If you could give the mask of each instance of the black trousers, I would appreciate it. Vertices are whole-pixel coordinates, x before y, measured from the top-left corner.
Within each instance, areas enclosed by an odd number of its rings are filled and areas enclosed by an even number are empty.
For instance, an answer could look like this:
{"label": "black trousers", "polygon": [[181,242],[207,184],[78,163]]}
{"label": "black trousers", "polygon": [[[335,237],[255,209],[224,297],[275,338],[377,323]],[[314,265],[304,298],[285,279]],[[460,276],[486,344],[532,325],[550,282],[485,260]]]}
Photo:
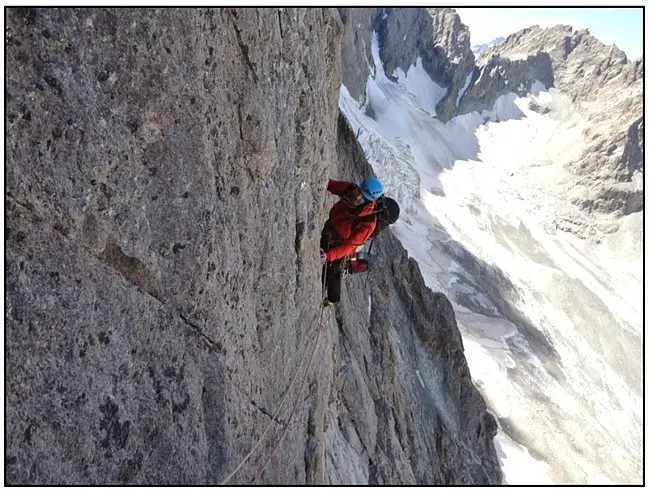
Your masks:
{"label": "black trousers", "polygon": [[[326,299],[334,303],[339,302],[341,290],[341,274],[344,267],[345,259],[340,259],[333,262],[327,262],[323,267],[321,280],[326,286]],[[320,244],[321,249],[326,251],[336,243],[332,238],[327,223],[322,232]]]}

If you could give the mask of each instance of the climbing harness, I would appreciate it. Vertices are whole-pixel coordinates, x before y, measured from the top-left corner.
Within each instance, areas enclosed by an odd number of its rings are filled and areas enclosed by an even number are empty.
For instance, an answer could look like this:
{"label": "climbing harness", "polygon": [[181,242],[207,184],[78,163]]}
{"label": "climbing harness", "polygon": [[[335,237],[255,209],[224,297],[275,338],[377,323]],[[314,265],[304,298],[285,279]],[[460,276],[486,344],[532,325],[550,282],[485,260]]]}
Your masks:
{"label": "climbing harness", "polygon": [[[232,472],[219,484],[226,485],[229,481],[241,468],[253,454],[260,445],[273,424],[276,420],[278,415],[292,388],[307,353],[308,344],[303,350],[298,366],[285,393],[269,423],[255,445]],[[319,338],[322,327],[322,315],[325,307],[321,304],[319,315],[319,325],[316,338],[305,372],[294,406],[289,418],[284,427],[282,433],[271,454],[263,464],[261,469],[257,473],[253,481],[254,484],[262,474],[267,463],[272,458],[287,430],[292,418],[299,399],[300,394],[304,385]],[[321,298],[325,295],[327,267],[327,261],[324,267],[325,271],[323,277],[322,293]]]}

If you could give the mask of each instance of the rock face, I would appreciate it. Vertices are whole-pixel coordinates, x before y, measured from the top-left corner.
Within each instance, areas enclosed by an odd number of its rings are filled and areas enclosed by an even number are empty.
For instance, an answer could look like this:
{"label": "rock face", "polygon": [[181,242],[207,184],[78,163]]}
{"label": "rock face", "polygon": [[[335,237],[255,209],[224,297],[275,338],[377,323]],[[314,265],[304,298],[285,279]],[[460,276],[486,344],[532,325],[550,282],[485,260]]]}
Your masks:
{"label": "rock face", "polygon": [[453,116],[458,95],[467,77],[474,69],[474,56],[470,48],[469,30],[462,22],[453,9],[445,8],[436,9],[398,8],[388,10],[386,16],[378,22],[378,29],[381,58],[386,74],[390,77],[398,67],[405,73],[416,63],[417,58],[422,59],[422,65],[433,81],[442,87],[447,88],[447,92],[436,108],[436,112],[439,119],[446,121]]}
{"label": "rock face", "polygon": [[[6,188],[7,220],[7,481],[16,484],[218,484],[258,440],[296,367],[295,352],[308,341],[307,328],[316,322],[319,307],[318,240],[325,211],[324,176],[335,161],[337,103],[340,80],[340,21],[335,10],[128,9],[98,10],[11,9],[8,14],[7,91],[8,134]],[[263,480],[288,483],[305,483],[304,452],[307,434],[302,425],[291,426],[282,452]],[[257,469],[250,460],[233,481],[245,483]],[[305,423],[306,407],[295,420]],[[325,379],[325,373],[315,372],[312,380]]]}
{"label": "rock face", "polygon": [[378,9],[352,8],[340,10],[346,26],[343,41],[343,83],[354,98],[362,105],[365,101],[366,80],[373,73],[374,63],[370,51],[373,31],[377,32],[380,57],[387,75],[395,80],[395,71],[399,69],[406,73],[420,58],[423,66],[434,82],[448,90],[436,109],[439,118],[446,121],[454,115],[457,98],[464,82],[474,69],[475,61],[470,46],[469,32],[453,9],[388,8]]}
{"label": "rock face", "polygon": [[[6,483],[15,485],[128,484],[248,484],[255,477],[263,484],[368,483],[500,483],[501,476],[492,441],[497,427],[472,383],[449,301],[425,288],[417,267],[388,232],[376,243],[378,267],[370,276],[346,279],[342,305],[319,316],[321,301],[318,244],[320,228],[333,201],[324,188],[327,177],[358,178],[370,169],[338,111],[343,25],[336,9],[7,9],[6,148]],[[312,350],[314,355],[308,373],[304,364]]]}
{"label": "rock face", "polygon": [[[356,478],[352,483],[395,484],[500,484],[502,477],[493,443],[497,428],[495,418],[487,412],[485,403],[472,382],[451,303],[444,295],[431,292],[425,285],[418,267],[391,233],[379,235],[372,248],[373,258],[369,278],[356,274],[345,279],[340,309],[336,313],[337,334],[332,345],[334,367],[339,369],[333,380],[325,437],[328,447],[327,469],[330,474],[329,484],[346,484],[346,475]],[[347,122],[342,115],[339,120],[339,172],[349,172],[356,180],[372,172]]]}
{"label": "rock face", "polygon": [[344,26],[342,45],[346,48],[341,50],[342,66],[342,83],[357,101],[365,102],[366,81],[374,69],[373,59],[371,52],[373,28],[380,17],[382,9],[357,8],[340,8],[339,12]]}

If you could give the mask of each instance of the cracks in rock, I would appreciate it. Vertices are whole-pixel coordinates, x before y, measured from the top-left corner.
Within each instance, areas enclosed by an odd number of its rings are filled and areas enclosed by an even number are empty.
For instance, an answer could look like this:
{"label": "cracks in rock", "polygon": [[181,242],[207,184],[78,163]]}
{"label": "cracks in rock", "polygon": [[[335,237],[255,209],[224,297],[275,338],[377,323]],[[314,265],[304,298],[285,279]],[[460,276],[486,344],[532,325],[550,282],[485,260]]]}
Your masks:
{"label": "cracks in rock", "polygon": [[316,438],[316,430],[314,420],[314,413],[313,408],[310,408],[308,413],[307,426],[307,439],[305,449],[303,456],[306,481],[306,484],[310,484],[310,478],[313,474],[312,470],[315,466],[314,461],[317,459],[315,450],[314,441]]}
{"label": "cracks in rock", "polygon": [[[348,356],[341,354],[339,356],[341,361],[344,366],[332,375],[333,383],[329,399],[330,405],[334,403],[334,412],[332,415],[336,417],[337,425],[344,439],[355,451],[359,456],[363,456],[364,451],[370,463],[372,460],[372,456],[361,434],[357,428],[356,421],[354,417],[355,413],[346,397],[345,386],[348,378],[345,377],[353,364],[352,354],[346,343],[347,337],[343,331],[341,321],[337,320],[341,334],[341,339],[340,346]],[[355,440],[351,436],[351,430],[356,434],[358,443],[361,447],[355,444]],[[347,415],[347,419],[340,418]],[[331,357],[336,357],[333,353]],[[352,378],[357,377],[353,375]]]}
{"label": "cracks in rock", "polygon": [[279,26],[280,36],[283,40],[284,36],[281,17],[282,13],[282,10],[278,10],[277,12],[278,16],[278,22]]}
{"label": "cracks in rock", "polygon": [[237,20],[238,16],[235,9],[231,9],[230,11],[233,18],[233,26],[235,30],[236,35],[238,44],[242,52],[243,57],[252,74],[253,78],[256,84],[258,81],[258,77],[255,70],[255,64],[250,60],[249,53],[249,49],[247,45],[243,42],[241,35],[242,30],[237,28]]}
{"label": "cracks in rock", "polygon": [[[161,298],[160,288],[157,284],[155,278],[141,261],[134,257],[129,256],[124,253],[117,243],[109,239],[101,253],[97,254],[81,242],[75,241],[75,244],[84,250],[90,255],[117,272],[126,280],[130,283],[136,286],[160,302],[164,304]],[[49,222],[36,213],[32,204],[28,202],[23,202],[7,194],[7,198],[12,202],[17,204],[31,213],[36,221],[45,223]],[[69,238],[68,233],[68,229],[60,224],[56,223],[51,226],[53,230],[65,237]]]}
{"label": "cracks in rock", "polygon": [[[79,248],[117,273],[128,282],[134,285],[163,305],[169,307],[181,319],[188,325],[195,329],[210,345],[210,351],[225,353],[222,345],[208,337],[199,326],[192,322],[176,309],[165,302],[160,291],[148,269],[137,258],[126,255],[116,243],[109,239],[103,251],[97,254],[81,242],[73,241]],[[34,222],[49,223],[36,213],[34,207],[30,202],[18,200],[7,192],[6,197],[10,203],[13,203],[28,211],[33,217]],[[55,224],[51,228],[62,236],[69,238],[67,230]]]}
{"label": "cracks in rock", "polygon": [[394,424],[393,425],[399,444],[405,454],[408,455],[405,449],[406,449],[404,441],[404,437],[400,423],[400,422],[393,406],[390,406],[390,409]]}
{"label": "cracks in rock", "polygon": [[251,400],[250,401],[251,405],[252,405],[262,413],[275,422],[282,425],[285,425],[285,422],[276,418],[274,418],[272,414],[267,411],[263,408],[257,405],[255,401]]}
{"label": "cracks in rock", "polygon": [[294,248],[297,256],[299,257],[300,249],[301,249],[302,241],[305,230],[305,221],[296,221],[296,228],[295,226],[296,231],[294,243]]}
{"label": "cracks in rock", "polygon": [[282,425],[286,425],[285,421],[274,418],[273,414],[269,412],[261,406],[257,404],[257,402],[250,398],[248,394],[231,381],[228,383],[239,392],[252,406],[270,419],[277,423]]}
{"label": "cracks in rock", "polygon": [[109,237],[104,248],[100,254],[95,256],[103,262],[121,274],[121,276],[162,303],[161,294],[161,289],[153,274],[149,270],[138,258],[126,255],[119,245]]}
{"label": "cracks in rock", "polygon": [[222,344],[214,341],[204,333],[202,329],[182,314],[178,313],[178,316],[189,326],[195,329],[198,333],[200,335],[210,344],[210,349],[209,347],[210,352],[217,351],[225,354]]}
{"label": "cracks in rock", "polygon": [[10,193],[6,193],[7,198],[11,201],[32,213],[39,221],[40,221],[44,220],[36,214],[34,210],[34,208],[32,204],[26,201],[22,202],[24,201],[19,200],[11,195]]}
{"label": "cracks in rock", "polygon": [[244,141],[244,137],[242,123],[243,125],[241,110],[241,105],[237,103],[238,126],[239,126],[240,141],[241,139],[242,143]]}
{"label": "cracks in rock", "polygon": [[[363,451],[370,460],[371,455],[363,439],[361,433],[357,430],[356,421],[353,416],[349,421],[357,437],[362,449],[358,449],[352,441],[350,437],[343,432],[344,437],[350,446],[361,456]],[[344,402],[343,404],[347,411],[350,416],[354,415],[353,414]]]}

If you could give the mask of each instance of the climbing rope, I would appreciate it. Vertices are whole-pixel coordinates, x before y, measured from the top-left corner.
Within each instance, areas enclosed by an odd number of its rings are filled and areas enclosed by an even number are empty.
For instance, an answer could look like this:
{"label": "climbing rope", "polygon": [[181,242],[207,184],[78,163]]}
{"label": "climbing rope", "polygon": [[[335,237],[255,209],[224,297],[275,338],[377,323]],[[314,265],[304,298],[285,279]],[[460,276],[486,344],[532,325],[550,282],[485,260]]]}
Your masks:
{"label": "climbing rope", "polygon": [[[370,262],[370,254],[372,250],[372,247],[374,243],[374,239],[376,238],[372,238],[370,242],[370,245],[368,251],[366,255],[367,261]],[[368,275],[366,278],[364,285],[364,292],[367,291],[367,287],[370,276]]]}
{"label": "climbing rope", "polygon": [[[285,393],[269,423],[255,445],[232,472],[219,484],[222,485],[226,485],[229,481],[241,468],[253,454],[260,445],[279,414],[282,407],[287,398],[299,372],[307,352],[308,345],[306,345],[302,352],[300,360],[295,372]],[[324,307],[321,303],[319,318],[319,326],[316,339],[316,343],[318,342],[318,336],[320,333],[322,324],[321,324]],[[324,267],[323,277],[322,294],[321,298],[323,298],[325,291],[327,268],[327,261]],[[316,346],[314,343],[314,351],[313,349],[308,364],[306,374],[307,374]],[[301,386],[298,395],[302,389],[302,383]],[[264,466],[267,465],[265,461]],[[291,415],[293,416],[293,410]]]}
{"label": "climbing rope", "polygon": [[257,481],[263,473],[268,462],[272,459],[288,429],[298,404],[302,390],[306,381],[314,354],[315,354],[315,350],[318,344],[320,334],[322,330],[322,320],[323,306],[321,309],[319,320],[319,326],[311,354],[299,389],[297,395],[292,411],[286,423],[278,440],[271,453],[267,458],[251,483],[255,485]]}

